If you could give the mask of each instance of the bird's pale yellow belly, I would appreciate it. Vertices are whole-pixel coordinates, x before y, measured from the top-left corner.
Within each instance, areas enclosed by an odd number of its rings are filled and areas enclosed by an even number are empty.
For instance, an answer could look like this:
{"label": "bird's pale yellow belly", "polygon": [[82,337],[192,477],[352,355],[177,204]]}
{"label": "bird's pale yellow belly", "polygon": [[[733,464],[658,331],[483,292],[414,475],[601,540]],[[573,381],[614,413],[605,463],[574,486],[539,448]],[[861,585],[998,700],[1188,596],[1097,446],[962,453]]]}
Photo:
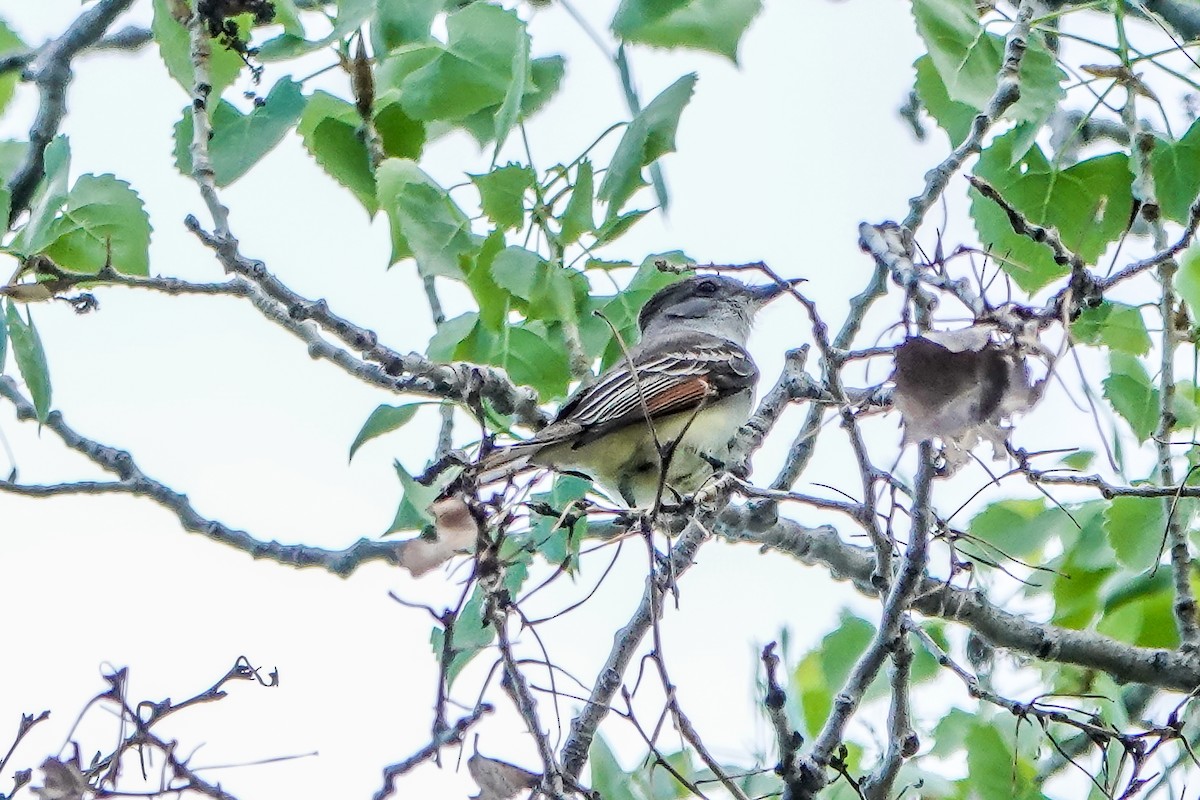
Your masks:
{"label": "bird's pale yellow belly", "polygon": [[[564,444],[543,451],[533,461],[553,465],[560,470],[574,470],[588,475],[603,488],[638,507],[648,507],[654,503],[661,472],[660,458],[652,436],[645,425],[630,425],[576,449]],[[654,428],[659,443],[664,447],[679,439],[670,460],[663,500],[670,503],[680,495],[696,491],[714,472],[709,459],[724,461],[728,455],[728,445],[734,433],[749,417],[753,402],[753,393],[745,392],[722,400],[696,413],[681,413],[656,421]]]}

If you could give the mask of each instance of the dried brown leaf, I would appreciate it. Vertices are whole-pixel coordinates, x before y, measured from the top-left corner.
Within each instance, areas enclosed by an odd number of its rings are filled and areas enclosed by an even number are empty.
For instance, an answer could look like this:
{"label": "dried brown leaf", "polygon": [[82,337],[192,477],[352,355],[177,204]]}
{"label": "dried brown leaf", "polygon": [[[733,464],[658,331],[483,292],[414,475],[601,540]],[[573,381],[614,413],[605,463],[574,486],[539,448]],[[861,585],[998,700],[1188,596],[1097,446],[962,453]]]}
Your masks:
{"label": "dried brown leaf", "polygon": [[469,552],[473,549],[480,532],[479,523],[463,496],[451,495],[437,499],[430,508],[434,521],[434,538],[417,537],[398,545],[399,565],[408,570],[415,577],[419,577],[444,563],[458,553]]}
{"label": "dried brown leaf", "polygon": [[17,302],[23,303],[38,302],[51,299],[55,296],[51,287],[45,283],[39,282],[32,283],[21,283],[0,287],[0,294],[8,297]]}
{"label": "dried brown leaf", "polygon": [[43,776],[43,785],[29,790],[41,800],[83,800],[91,790],[78,765],[74,760],[65,762],[53,757],[48,757],[40,766]]}
{"label": "dried brown leaf", "polygon": [[537,783],[540,776],[510,763],[486,757],[476,753],[468,761],[468,769],[472,777],[480,788],[480,792],[470,800],[508,800],[524,789],[532,789]]}
{"label": "dried brown leaf", "polygon": [[1016,346],[995,341],[991,326],[978,325],[954,331],[934,332],[908,339],[896,348],[893,380],[895,384],[894,403],[903,418],[906,444],[939,437],[947,446],[949,462],[960,461],[981,438],[991,442],[998,458],[1003,455],[1009,430],[1003,420],[1032,406],[1038,398],[1038,389],[1031,384],[1025,360]]}

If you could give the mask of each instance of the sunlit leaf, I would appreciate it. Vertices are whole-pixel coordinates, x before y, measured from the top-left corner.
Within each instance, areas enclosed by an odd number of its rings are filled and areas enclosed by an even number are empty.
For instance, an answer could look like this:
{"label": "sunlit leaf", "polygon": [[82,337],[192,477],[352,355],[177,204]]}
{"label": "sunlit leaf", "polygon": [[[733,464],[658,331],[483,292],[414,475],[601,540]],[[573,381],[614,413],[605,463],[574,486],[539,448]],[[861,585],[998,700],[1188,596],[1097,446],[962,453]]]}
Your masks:
{"label": "sunlit leaf", "polygon": [[[172,15],[170,0],[153,0],[153,18],[151,29],[161,57],[169,73],[189,96],[195,91],[195,75],[192,60],[189,30]],[[211,47],[208,79],[210,104],[214,104],[225,89],[232,84],[245,64],[242,55],[214,41]],[[248,35],[249,25],[239,26],[239,34]]]}
{"label": "sunlit leaf", "polygon": [[27,321],[22,318],[16,304],[10,300],[6,305],[6,318],[8,335],[19,372],[26,385],[35,408],[39,423],[45,423],[51,407],[51,385],[46,357],[40,338],[31,317]]}
{"label": "sunlit leaf", "polygon": [[1129,355],[1113,352],[1110,356],[1110,376],[1103,381],[1103,394],[1113,407],[1128,423],[1140,442],[1148,439],[1158,423],[1160,399],[1158,389],[1151,384],[1149,375],[1139,360]]}
{"label": "sunlit leaf", "polygon": [[642,168],[667,153],[674,151],[676,130],[683,110],[693,93],[697,77],[694,73],[680,78],[656,97],[629,123],[613,156],[598,192],[598,198],[608,204],[608,217],[615,217],[635,191],[646,184],[641,175]]}
{"label": "sunlit leaf", "polygon": [[[305,106],[300,84],[285,76],[275,84],[262,104],[258,105],[248,114],[244,114],[232,104],[223,100],[210,106],[213,134],[209,142],[209,155],[214,171],[214,180],[218,186],[227,186],[241,177],[277,145],[300,118]],[[193,138],[193,118],[190,106],[175,127],[175,149],[176,165],[183,175],[191,175],[193,166],[191,150]]]}
{"label": "sunlit leaf", "polygon": [[1140,571],[1149,568],[1159,552],[1166,533],[1167,512],[1163,499],[1157,498],[1115,497],[1104,515],[1104,530],[1109,542],[1121,563],[1131,569]]}
{"label": "sunlit leaf", "polygon": [[411,421],[422,404],[418,403],[396,406],[384,404],[379,405],[369,416],[360,430],[350,448],[349,459],[353,459],[354,455],[361,446],[370,440],[399,429]]}
{"label": "sunlit leaf", "polygon": [[1071,323],[1071,332],[1076,341],[1086,344],[1106,346],[1115,351],[1136,355],[1144,355],[1149,352],[1151,341],[1145,322],[1138,307],[1118,302],[1105,300],[1100,306],[1084,309],[1076,320]]}
{"label": "sunlit leaf", "polygon": [[611,25],[613,32],[624,41],[669,48],[680,47],[711,51],[723,55],[736,63],[738,43],[750,23],[761,10],[761,0],[622,0]]}
{"label": "sunlit leaf", "polygon": [[462,260],[477,251],[478,243],[470,228],[470,221],[444,189],[439,186],[410,159],[386,159],[376,172],[379,205],[387,214],[391,225],[393,246],[391,263],[409,256],[414,256],[422,274],[443,276],[460,280],[464,278]]}
{"label": "sunlit leaf", "polygon": [[[1031,223],[1056,227],[1065,246],[1090,263],[1094,263],[1109,244],[1121,236],[1128,222],[1132,199],[1128,157],[1124,154],[1111,154],[1082,161],[1064,170],[1057,170],[1047,159],[1038,146],[1032,146],[1016,166],[1012,165],[1015,131],[996,138],[981,154],[975,172],[994,186],[1006,200],[1023,213]],[[1014,232],[1007,214],[995,203],[971,189],[971,213],[982,243],[994,252],[1007,273],[1026,291],[1035,291],[1068,271],[1068,265],[1056,263],[1049,247]]]}
{"label": "sunlit leaf", "polygon": [[109,175],[81,175],[67,195],[65,208],[48,229],[45,237],[48,241],[44,252],[63,268],[78,272],[97,272],[107,263],[111,247],[111,266],[120,273],[135,275],[147,275],[149,270],[149,248],[151,225],[141,199],[128,183]]}
{"label": "sunlit leaf", "polygon": [[317,91],[309,98],[297,128],[307,150],[327,174],[353,193],[369,214],[374,214],[378,207],[375,179],[370,163],[370,157],[361,133],[362,122],[354,105],[323,91]]}
{"label": "sunlit leaf", "polygon": [[1157,200],[1164,216],[1173,221],[1183,224],[1188,219],[1190,207],[1200,193],[1200,122],[1193,122],[1185,134],[1176,141],[1171,141],[1161,137],[1155,137],[1153,150],[1151,154],[1151,168]]}
{"label": "sunlit leaf", "polygon": [[480,193],[482,210],[496,225],[503,229],[518,229],[523,226],[525,217],[525,192],[532,187],[535,177],[532,169],[525,165],[512,163],[485,174],[470,176]]}

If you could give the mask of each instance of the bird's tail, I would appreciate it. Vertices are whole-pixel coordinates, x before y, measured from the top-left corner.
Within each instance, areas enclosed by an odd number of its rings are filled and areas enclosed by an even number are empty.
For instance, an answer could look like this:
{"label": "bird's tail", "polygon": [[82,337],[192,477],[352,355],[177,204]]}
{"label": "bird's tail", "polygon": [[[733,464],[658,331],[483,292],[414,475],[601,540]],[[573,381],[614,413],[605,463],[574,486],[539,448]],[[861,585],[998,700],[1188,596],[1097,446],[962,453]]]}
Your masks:
{"label": "bird's tail", "polygon": [[475,477],[480,486],[506,479],[535,466],[530,461],[541,447],[524,444],[514,444],[494,450],[477,463]]}

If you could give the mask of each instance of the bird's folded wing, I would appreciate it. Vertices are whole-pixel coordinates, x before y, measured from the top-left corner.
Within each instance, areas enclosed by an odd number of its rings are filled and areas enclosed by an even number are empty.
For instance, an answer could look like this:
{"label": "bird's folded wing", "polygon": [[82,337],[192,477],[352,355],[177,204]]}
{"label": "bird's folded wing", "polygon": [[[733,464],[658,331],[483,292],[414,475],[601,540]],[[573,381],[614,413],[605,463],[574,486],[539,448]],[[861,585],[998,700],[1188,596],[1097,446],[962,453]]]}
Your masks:
{"label": "bird's folded wing", "polygon": [[757,369],[745,350],[736,344],[716,337],[690,332],[683,336],[665,337],[648,346],[642,345],[603,374],[596,383],[581,390],[565,404],[554,421],[530,439],[492,452],[480,464],[483,482],[527,468],[542,448],[568,444],[576,449],[629,425],[647,425],[647,413],[653,422],[678,413],[692,411],[753,387],[758,377]]}
{"label": "bird's folded wing", "polygon": [[535,438],[539,439],[561,424],[573,429],[573,445],[579,447],[626,426],[647,424],[647,414],[652,422],[682,412],[692,411],[751,388],[757,379],[757,371],[745,350],[733,343],[713,337],[698,338],[694,336],[664,341],[635,353],[632,358],[616,364],[593,385],[584,390],[564,406],[555,423]]}

